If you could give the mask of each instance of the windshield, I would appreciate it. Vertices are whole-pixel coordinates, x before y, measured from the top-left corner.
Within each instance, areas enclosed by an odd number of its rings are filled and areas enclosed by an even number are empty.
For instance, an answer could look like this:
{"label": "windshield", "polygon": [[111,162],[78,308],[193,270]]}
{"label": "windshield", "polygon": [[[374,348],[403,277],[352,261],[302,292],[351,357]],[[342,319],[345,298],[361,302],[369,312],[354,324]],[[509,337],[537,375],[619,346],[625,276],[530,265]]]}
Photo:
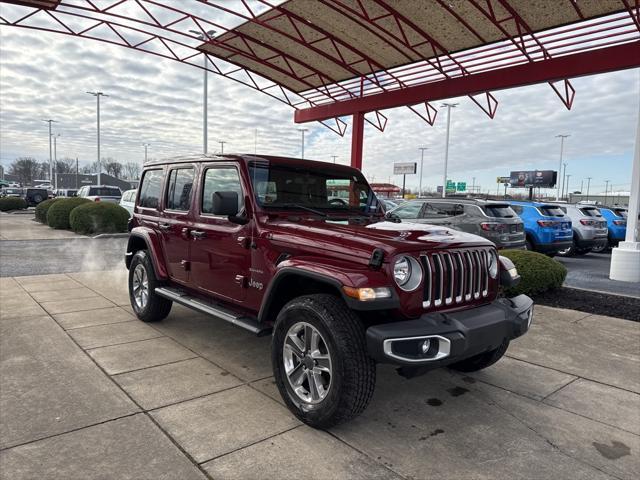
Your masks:
{"label": "windshield", "polygon": [[586,216],[596,217],[600,217],[602,216],[600,212],[597,208],[580,208],[581,212]]}
{"label": "windshield", "polygon": [[560,207],[552,205],[544,205],[546,206],[542,206],[538,207],[539,211],[545,216],[552,216],[561,217],[566,216],[564,212]]}
{"label": "windshield", "polygon": [[506,205],[484,205],[484,211],[487,216],[491,217],[512,218],[516,216],[516,214],[510,206]]}
{"label": "windshield", "polygon": [[354,211],[361,213],[382,213],[378,200],[361,173],[355,170],[349,171],[328,168],[324,165],[316,167],[311,160],[303,167],[264,162],[251,162],[248,166],[257,203],[262,207],[276,209],[280,208],[305,210],[314,209],[324,213]]}
{"label": "windshield", "polygon": [[6,194],[18,194],[22,193],[22,189],[10,188],[6,188],[2,191]]}
{"label": "windshield", "polygon": [[105,187],[91,187],[90,191],[89,196],[114,196],[119,197],[121,196],[121,192],[119,188]]}

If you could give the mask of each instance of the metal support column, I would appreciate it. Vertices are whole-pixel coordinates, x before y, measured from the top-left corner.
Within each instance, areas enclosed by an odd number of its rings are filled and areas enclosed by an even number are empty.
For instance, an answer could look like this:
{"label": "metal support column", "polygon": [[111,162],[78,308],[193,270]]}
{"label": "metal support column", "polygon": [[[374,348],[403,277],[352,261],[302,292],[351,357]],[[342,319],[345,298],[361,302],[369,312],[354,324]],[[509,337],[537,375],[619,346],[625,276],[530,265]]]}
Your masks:
{"label": "metal support column", "polygon": [[360,170],[362,169],[363,144],[364,130],[364,113],[358,112],[353,114],[352,133],[351,156],[351,166]]}

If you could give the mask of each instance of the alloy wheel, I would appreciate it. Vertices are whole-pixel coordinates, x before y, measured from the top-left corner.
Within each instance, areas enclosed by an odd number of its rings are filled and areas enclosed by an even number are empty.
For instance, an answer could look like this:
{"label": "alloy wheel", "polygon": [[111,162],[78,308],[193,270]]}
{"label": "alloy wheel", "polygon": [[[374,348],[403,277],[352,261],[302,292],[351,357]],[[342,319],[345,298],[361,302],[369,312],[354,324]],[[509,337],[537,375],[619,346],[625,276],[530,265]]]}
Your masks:
{"label": "alloy wheel", "polygon": [[149,295],[149,286],[147,272],[143,265],[139,264],[134,269],[132,282],[133,294],[136,305],[139,309],[144,309],[148,303]]}

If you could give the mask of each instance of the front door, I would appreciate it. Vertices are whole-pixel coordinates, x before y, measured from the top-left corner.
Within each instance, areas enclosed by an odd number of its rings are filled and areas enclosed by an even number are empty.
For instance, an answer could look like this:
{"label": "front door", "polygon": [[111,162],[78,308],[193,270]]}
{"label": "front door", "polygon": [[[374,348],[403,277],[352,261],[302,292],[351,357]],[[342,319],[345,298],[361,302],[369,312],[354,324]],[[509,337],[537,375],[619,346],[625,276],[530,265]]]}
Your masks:
{"label": "front door", "polygon": [[189,252],[192,241],[189,233],[190,215],[193,193],[192,193],[195,175],[195,169],[193,165],[185,165],[168,171],[164,199],[164,208],[158,226],[162,239],[164,255],[170,278],[175,281],[184,284],[189,283]]}
{"label": "front door", "polygon": [[247,276],[249,271],[251,254],[249,244],[250,224],[240,225],[229,221],[227,217],[213,215],[213,195],[217,192],[225,192],[234,191],[238,193],[238,213],[244,210],[244,192],[239,170],[235,164],[216,164],[204,165],[202,172],[197,203],[194,209],[194,222],[191,227],[190,234],[192,238],[191,253],[191,284],[204,293],[211,293],[225,300],[236,302],[244,301],[248,284]]}

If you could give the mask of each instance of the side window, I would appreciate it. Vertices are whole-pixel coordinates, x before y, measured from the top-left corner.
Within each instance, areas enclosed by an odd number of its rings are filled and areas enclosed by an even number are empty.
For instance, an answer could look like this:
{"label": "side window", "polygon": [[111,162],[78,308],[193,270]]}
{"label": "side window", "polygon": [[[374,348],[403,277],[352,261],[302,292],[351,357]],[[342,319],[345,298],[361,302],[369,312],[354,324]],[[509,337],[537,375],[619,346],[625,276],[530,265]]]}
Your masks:
{"label": "side window", "polygon": [[523,210],[523,207],[519,205],[511,205],[511,207],[518,215],[522,214]]}
{"label": "side window", "polygon": [[140,190],[139,207],[158,209],[159,201],[161,193],[161,187],[163,175],[163,170],[147,170],[145,173],[141,183]]}
{"label": "side window", "polygon": [[241,211],[244,205],[244,197],[238,172],[235,167],[213,167],[206,170],[204,175],[202,199],[201,212],[207,214],[213,214],[213,196],[215,192],[233,191],[238,193],[238,212]]}
{"label": "side window", "polygon": [[423,212],[423,218],[441,218],[454,216],[464,214],[464,209],[462,205],[453,203],[434,202],[432,203],[427,203]]}
{"label": "side window", "polygon": [[422,202],[408,202],[410,203],[397,208],[392,213],[401,219],[414,219],[418,218],[419,213],[424,203]]}
{"label": "side window", "polygon": [[193,168],[182,168],[178,169],[175,169],[170,172],[168,188],[167,189],[166,204],[165,208],[169,210],[187,211],[190,209],[192,188],[194,179],[194,172]]}

